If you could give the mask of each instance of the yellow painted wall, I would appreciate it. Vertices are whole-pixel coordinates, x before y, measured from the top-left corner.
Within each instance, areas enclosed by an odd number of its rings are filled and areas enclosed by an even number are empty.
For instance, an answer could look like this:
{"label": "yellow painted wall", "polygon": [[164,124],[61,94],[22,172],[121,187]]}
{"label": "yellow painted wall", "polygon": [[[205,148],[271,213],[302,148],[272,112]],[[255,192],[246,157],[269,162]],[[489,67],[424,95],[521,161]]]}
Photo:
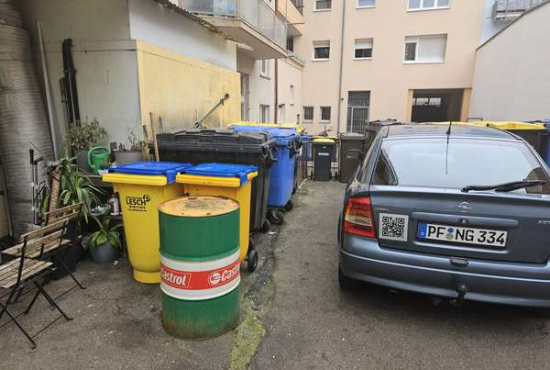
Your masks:
{"label": "yellow painted wall", "polygon": [[189,127],[196,121],[197,117],[202,117],[218,101],[227,93],[231,95],[229,99],[203,124],[208,127],[217,127],[241,120],[241,106],[240,77],[239,73],[159,48],[150,44],[137,41],[137,50],[139,81],[140,107],[143,124],[149,124],[149,112],[154,113],[156,117],[162,117],[164,131],[172,131]]}

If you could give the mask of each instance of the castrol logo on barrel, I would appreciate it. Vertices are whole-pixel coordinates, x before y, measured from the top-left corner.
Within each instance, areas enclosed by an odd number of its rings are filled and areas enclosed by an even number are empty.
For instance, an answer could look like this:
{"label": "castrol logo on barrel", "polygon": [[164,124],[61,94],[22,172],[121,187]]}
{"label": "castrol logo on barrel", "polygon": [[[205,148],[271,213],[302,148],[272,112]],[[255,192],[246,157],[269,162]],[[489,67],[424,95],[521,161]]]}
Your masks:
{"label": "castrol logo on barrel", "polygon": [[200,262],[189,262],[177,261],[163,257],[161,257],[161,287],[163,291],[177,298],[188,299],[203,299],[228,293],[238,286],[240,279],[240,268],[239,253],[219,260]]}
{"label": "castrol logo on barrel", "polygon": [[161,266],[161,278],[163,282],[171,286],[176,288],[180,288],[184,289],[189,287],[189,283],[191,279],[191,274],[183,272],[170,269],[165,266]]}
{"label": "castrol logo on barrel", "polygon": [[240,271],[238,263],[231,268],[226,269],[222,271],[216,271],[211,273],[208,278],[208,283],[212,286],[218,286],[226,283],[232,280],[239,275]]}

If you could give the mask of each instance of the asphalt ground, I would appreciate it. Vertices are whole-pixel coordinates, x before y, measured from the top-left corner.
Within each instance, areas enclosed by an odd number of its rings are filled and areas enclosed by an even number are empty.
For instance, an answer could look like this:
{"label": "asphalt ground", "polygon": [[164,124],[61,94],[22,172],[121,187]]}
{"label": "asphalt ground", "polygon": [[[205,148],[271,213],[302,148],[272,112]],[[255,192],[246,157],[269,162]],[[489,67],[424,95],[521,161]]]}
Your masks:
{"label": "asphalt ground", "polygon": [[[154,285],[143,285],[133,281],[129,263],[122,258],[116,264],[100,265],[85,259],[78,265],[77,276],[89,288],[84,291],[73,289],[63,294],[74,285],[68,277],[49,283],[47,288],[67,313],[75,318],[71,322],[59,320],[35,337],[39,346],[34,351],[13,323],[5,325],[5,316],[0,325],[0,363],[1,370],[54,369],[198,369],[266,369],[377,369],[499,369],[550,369],[550,319],[528,309],[468,302],[461,308],[444,302],[436,307],[427,296],[403,292],[395,295],[386,289],[369,285],[353,291],[341,291],[337,279],[338,252],[336,242],[337,219],[341,208],[344,186],[336,182],[308,182],[294,198],[295,209],[287,214],[283,228],[274,227],[271,232],[254,236],[261,258],[258,270],[251,274],[242,269],[242,304],[240,325],[233,331],[214,339],[203,341],[181,341],[166,335],[161,326],[160,288]],[[21,316],[21,323],[34,334],[58,316],[42,298],[28,316]],[[13,311],[22,311],[30,295],[25,295]]]}

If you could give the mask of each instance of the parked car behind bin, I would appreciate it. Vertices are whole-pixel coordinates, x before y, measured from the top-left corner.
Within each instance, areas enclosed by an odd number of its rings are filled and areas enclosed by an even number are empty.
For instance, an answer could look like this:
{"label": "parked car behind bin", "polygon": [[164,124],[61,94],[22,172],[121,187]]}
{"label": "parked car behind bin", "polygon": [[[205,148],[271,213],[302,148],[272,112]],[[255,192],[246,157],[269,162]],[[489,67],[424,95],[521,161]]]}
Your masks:
{"label": "parked car behind bin", "polygon": [[446,125],[404,125],[386,127],[381,130],[367,153],[362,166],[348,186],[339,225],[339,281],[342,288],[355,287],[359,280],[395,289],[411,291],[442,297],[537,307],[550,307],[550,170],[530,145],[514,134],[490,128]]}

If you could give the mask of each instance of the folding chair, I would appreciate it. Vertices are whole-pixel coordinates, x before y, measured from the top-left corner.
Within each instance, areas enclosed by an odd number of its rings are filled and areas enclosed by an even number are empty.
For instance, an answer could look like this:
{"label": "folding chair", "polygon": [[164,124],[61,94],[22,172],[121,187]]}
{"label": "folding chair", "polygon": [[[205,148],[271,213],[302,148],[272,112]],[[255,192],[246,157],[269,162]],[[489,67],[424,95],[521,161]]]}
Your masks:
{"label": "folding chair", "polygon": [[[33,338],[22,326],[17,319],[17,317],[10,312],[9,308],[10,304],[14,303],[14,298],[28,286],[34,286],[37,290],[35,295],[24,312],[27,315],[41,293],[51,306],[59,311],[60,314],[67,320],[71,320],[46,291],[39,281],[55,271],[53,263],[42,259],[44,252],[45,246],[54,242],[61,243],[68,226],[70,220],[62,220],[36,230],[22,236],[23,241],[20,256],[8,263],[0,266],[0,289],[7,292],[0,296],[0,320],[3,316],[5,312],[10,318],[32,344],[32,349],[36,348],[36,344]],[[28,246],[36,247],[38,245],[40,250],[39,257],[35,259],[28,258],[26,254]],[[4,302],[1,301],[5,298]]]}
{"label": "folding chair", "polygon": [[[87,289],[78,280],[63,261],[63,256],[67,249],[73,244],[72,240],[65,238],[68,228],[63,232],[63,236],[60,240],[61,230],[48,236],[45,240],[45,245],[41,246],[36,243],[31,243],[27,245],[27,258],[34,259],[55,259],[61,268],[70,276],[80,289]],[[65,207],[44,214],[46,226],[63,221],[73,222],[79,219],[82,211],[82,203]],[[23,243],[22,243],[0,252],[4,255],[11,258],[15,258],[20,257]],[[17,295],[15,302],[19,297]]]}

